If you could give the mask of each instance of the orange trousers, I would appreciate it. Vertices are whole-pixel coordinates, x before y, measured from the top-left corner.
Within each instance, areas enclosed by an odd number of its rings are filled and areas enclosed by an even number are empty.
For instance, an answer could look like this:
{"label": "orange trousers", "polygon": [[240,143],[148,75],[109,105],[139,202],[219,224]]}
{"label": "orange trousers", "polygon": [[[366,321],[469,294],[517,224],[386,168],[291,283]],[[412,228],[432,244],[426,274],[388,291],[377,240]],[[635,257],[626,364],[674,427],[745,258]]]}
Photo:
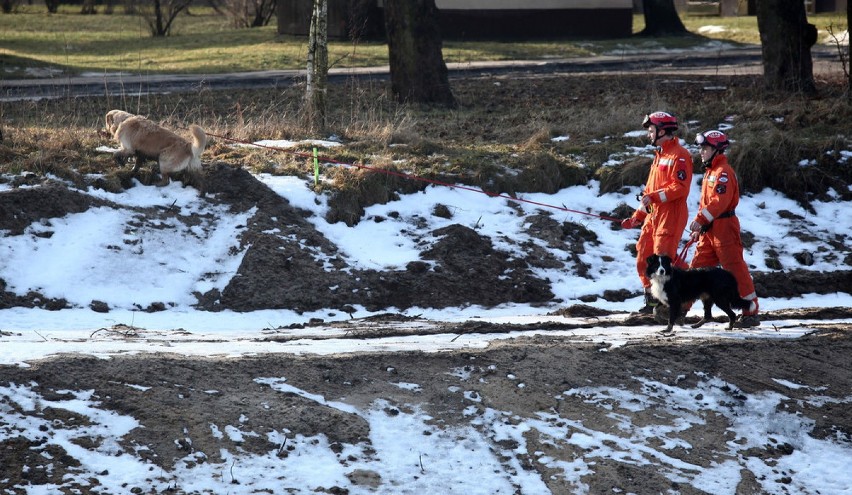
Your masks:
{"label": "orange trousers", "polygon": [[757,300],[753,280],[743,257],[743,248],[740,236],[740,225],[736,216],[715,220],[710,230],[700,236],[690,267],[697,268],[719,266],[732,273],[737,281],[739,294],[744,300]]}
{"label": "orange trousers", "polygon": [[[674,260],[677,256],[677,248],[681,237],[664,233],[659,233],[655,234],[656,229],[653,221],[648,220],[643,225],[638,241],[636,245],[637,253],[636,265],[638,274],[644,288],[650,288],[651,282],[646,275],[647,263],[647,258],[653,254],[663,255],[667,255]],[[682,227],[676,232],[683,232]]]}

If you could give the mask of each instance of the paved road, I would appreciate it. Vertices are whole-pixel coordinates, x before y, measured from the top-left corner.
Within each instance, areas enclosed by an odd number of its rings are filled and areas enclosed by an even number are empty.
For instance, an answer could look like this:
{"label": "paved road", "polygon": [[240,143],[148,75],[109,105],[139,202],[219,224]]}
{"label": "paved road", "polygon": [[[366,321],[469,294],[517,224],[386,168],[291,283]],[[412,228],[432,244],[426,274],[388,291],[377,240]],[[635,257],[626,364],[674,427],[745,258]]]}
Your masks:
{"label": "paved road", "polygon": [[[760,47],[712,50],[688,50],[646,54],[626,53],[622,55],[611,55],[577,58],[527,61],[477,62],[448,64],[451,78],[478,77],[514,74],[551,74],[555,75],[632,73],[641,72],[677,75],[741,75],[762,73]],[[7,80],[0,81],[0,102],[24,99],[87,96],[127,95],[175,92],[195,92],[203,89],[218,90],[275,88],[291,85],[304,79],[304,70],[271,70],[239,73],[198,75],[150,75],[114,74]],[[836,49],[828,46],[818,46],[813,48],[814,74],[827,73],[843,74],[843,69]],[[387,79],[388,66],[366,68],[332,69],[329,74],[330,81],[358,78]]]}

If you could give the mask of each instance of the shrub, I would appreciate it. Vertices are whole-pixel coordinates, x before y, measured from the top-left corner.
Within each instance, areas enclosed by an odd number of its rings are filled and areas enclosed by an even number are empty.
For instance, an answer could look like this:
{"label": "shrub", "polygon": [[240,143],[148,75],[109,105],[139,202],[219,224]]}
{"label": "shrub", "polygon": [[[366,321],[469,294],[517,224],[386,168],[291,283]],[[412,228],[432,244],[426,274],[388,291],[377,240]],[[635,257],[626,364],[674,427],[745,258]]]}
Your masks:
{"label": "shrub", "polygon": [[515,175],[505,175],[499,178],[497,182],[502,183],[501,190],[509,193],[522,192],[540,192],[552,194],[564,188],[587,183],[588,179],[586,170],[563,157],[559,157],[548,151],[525,153],[515,156],[510,162],[511,169],[520,171]]}
{"label": "shrub", "polygon": [[754,129],[761,124],[744,124],[742,128],[737,128],[737,136],[741,136],[731,148],[729,159],[738,176],[741,191],[755,193],[767,188],[774,189],[793,199],[812,212],[811,200],[825,198],[828,189],[833,188],[842,195],[849,196],[849,192],[842,177],[828,172],[826,168],[839,168],[836,161],[821,164],[826,154],[826,145],[798,137],[796,133],[786,132],[773,128]]}
{"label": "shrub", "polygon": [[600,193],[603,194],[622,191],[627,186],[639,186],[644,184],[647,179],[652,159],[647,157],[636,157],[626,161],[623,166],[602,167],[598,169],[595,175],[600,182]]}

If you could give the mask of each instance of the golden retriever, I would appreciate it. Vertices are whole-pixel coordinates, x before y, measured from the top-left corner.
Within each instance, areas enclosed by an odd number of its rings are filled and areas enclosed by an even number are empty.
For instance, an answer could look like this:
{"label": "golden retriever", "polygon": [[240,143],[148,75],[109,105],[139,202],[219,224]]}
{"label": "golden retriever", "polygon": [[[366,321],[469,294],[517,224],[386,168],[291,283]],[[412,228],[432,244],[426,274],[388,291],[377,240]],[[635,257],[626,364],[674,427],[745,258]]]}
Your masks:
{"label": "golden retriever", "polygon": [[119,142],[121,147],[115,154],[115,160],[119,165],[123,165],[127,158],[135,154],[137,158],[133,169],[136,173],[144,159],[154,159],[158,161],[160,173],[162,177],[161,186],[169,183],[169,174],[187,170],[191,173],[194,178],[198,178],[201,167],[200,157],[207,144],[207,135],[198,125],[191,125],[189,129],[191,136],[191,140],[187,140],[175,133],[141,116],[130,116],[124,118],[118,125],[114,134],[115,139]]}
{"label": "golden retriever", "polygon": [[105,120],[105,127],[106,131],[110,137],[114,137],[117,127],[126,119],[135,115],[122,110],[114,109],[106,113]]}

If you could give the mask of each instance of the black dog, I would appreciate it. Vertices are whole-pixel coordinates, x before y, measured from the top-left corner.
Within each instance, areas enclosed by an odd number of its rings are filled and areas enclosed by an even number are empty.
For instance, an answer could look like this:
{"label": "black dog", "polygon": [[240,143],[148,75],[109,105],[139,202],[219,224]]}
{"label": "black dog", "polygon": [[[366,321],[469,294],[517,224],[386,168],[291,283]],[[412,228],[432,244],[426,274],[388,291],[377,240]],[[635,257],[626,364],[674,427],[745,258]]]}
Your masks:
{"label": "black dog", "polygon": [[652,284],[652,295],[669,307],[669,318],[666,332],[671,332],[676,320],[680,314],[682,303],[701,298],[704,308],[704,314],[701,320],[691,327],[696,329],[712,318],[711,309],[714,303],[729,316],[729,329],[733,329],[736,316],[732,308],[744,310],[751,308],[752,302],[741,298],[738,293],[736,278],[729,272],[719,267],[683,270],[673,267],[671,257],[655,255],[648,256],[646,273]]}

